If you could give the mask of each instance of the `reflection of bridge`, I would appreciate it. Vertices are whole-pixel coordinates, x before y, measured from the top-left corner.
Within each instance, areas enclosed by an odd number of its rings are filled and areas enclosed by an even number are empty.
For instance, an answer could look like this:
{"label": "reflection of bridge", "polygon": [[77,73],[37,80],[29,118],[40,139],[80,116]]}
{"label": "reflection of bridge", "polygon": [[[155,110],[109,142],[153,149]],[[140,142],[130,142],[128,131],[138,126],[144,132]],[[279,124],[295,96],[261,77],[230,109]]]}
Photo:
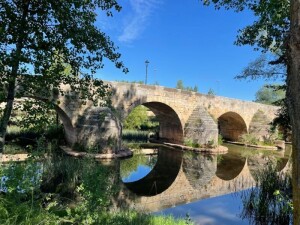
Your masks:
{"label": "reflection of bridge", "polygon": [[[174,151],[167,150],[159,152],[157,163],[151,172],[145,177],[137,181],[130,183],[124,183],[123,187],[119,194],[115,203],[119,207],[130,207],[141,211],[152,212],[206,198],[218,196],[246,189],[252,187],[255,181],[253,176],[258,169],[265,167],[269,160],[259,155],[246,158],[240,158],[232,159],[228,154],[224,155],[220,158],[217,156],[189,153],[178,152],[178,154],[174,154]],[[288,169],[288,158],[283,158],[279,167],[280,171]],[[253,162],[259,159],[260,165],[254,165]],[[177,163],[181,160],[179,167]]]}
{"label": "reflection of bridge", "polygon": [[184,139],[189,139],[200,144],[205,144],[211,142],[217,143],[218,130],[222,134],[224,138],[231,140],[235,140],[243,133],[252,132],[260,136],[265,135],[269,124],[276,115],[277,107],[217,96],[213,96],[175,89],[158,86],[150,86],[138,84],[115,82],[108,82],[111,86],[113,111],[106,108],[94,107],[91,103],[83,104],[77,95],[71,92],[67,93],[63,96],[54,96],[59,102],[56,109],[65,127],[67,140],[71,144],[78,142],[84,144],[99,144],[108,149],[112,147],[115,150],[119,148],[121,131],[121,123],[134,107],[141,105],[148,107],[156,116],[160,124],[160,130],[159,135],[160,139],[175,143],[183,143]]}

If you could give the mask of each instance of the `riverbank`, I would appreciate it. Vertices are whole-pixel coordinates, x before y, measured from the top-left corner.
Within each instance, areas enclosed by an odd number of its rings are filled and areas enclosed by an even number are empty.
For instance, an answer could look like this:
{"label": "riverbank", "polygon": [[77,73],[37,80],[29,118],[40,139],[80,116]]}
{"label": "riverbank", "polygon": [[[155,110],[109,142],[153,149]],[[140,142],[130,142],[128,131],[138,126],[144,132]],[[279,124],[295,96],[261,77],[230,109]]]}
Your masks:
{"label": "riverbank", "polygon": [[245,143],[233,141],[226,141],[226,143],[233,144],[241,146],[249,147],[258,149],[273,150],[283,149],[286,147],[282,147],[282,144],[281,146],[277,146],[261,145],[247,144]]}
{"label": "riverbank", "polygon": [[224,146],[220,145],[212,148],[199,148],[187,146],[179,144],[176,144],[165,142],[155,140],[151,140],[151,142],[157,143],[171,147],[178,148],[182,150],[184,150],[196,152],[200,152],[212,154],[224,154],[228,152],[228,148]]}

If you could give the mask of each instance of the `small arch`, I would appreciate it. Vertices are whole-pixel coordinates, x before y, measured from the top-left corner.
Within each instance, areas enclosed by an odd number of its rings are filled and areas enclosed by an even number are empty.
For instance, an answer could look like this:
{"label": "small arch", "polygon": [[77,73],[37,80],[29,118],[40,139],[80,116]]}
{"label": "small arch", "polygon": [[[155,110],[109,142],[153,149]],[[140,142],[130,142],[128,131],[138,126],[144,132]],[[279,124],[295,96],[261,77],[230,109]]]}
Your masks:
{"label": "small arch", "polygon": [[238,113],[232,112],[227,112],[223,114],[218,118],[218,126],[219,132],[225,140],[234,141],[238,141],[239,138],[242,134],[247,133],[247,128],[246,124],[244,120]]}
{"label": "small arch", "polygon": [[[54,109],[57,113],[60,119],[63,124],[65,132],[65,137],[68,144],[72,145],[76,142],[77,136],[76,138],[76,133],[75,129],[72,124],[72,122],[70,118],[62,108],[61,108],[56,104],[54,104]],[[47,99],[35,96],[25,96],[24,98],[34,99],[35,100],[44,102],[48,102],[49,100]]]}

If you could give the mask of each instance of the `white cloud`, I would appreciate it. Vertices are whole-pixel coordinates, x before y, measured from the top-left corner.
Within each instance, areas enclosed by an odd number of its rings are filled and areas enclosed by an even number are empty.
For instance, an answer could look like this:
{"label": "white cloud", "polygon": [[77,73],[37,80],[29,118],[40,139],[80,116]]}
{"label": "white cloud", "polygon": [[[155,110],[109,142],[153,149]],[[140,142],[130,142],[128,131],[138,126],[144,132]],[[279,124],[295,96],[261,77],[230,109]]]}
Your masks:
{"label": "white cloud", "polygon": [[118,40],[125,43],[129,43],[137,39],[144,30],[148,23],[151,16],[157,7],[161,4],[161,0],[130,0],[130,6],[132,10],[132,12],[125,20],[121,35],[118,38]]}

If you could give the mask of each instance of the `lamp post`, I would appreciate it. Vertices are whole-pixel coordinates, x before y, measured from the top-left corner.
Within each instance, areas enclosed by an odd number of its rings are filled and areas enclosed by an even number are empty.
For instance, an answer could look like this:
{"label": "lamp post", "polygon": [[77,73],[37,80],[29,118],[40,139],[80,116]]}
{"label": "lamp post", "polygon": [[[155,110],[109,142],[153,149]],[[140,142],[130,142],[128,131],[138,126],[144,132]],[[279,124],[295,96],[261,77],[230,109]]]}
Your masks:
{"label": "lamp post", "polygon": [[148,68],[149,61],[147,60],[145,61],[146,71],[145,84],[147,84]]}

